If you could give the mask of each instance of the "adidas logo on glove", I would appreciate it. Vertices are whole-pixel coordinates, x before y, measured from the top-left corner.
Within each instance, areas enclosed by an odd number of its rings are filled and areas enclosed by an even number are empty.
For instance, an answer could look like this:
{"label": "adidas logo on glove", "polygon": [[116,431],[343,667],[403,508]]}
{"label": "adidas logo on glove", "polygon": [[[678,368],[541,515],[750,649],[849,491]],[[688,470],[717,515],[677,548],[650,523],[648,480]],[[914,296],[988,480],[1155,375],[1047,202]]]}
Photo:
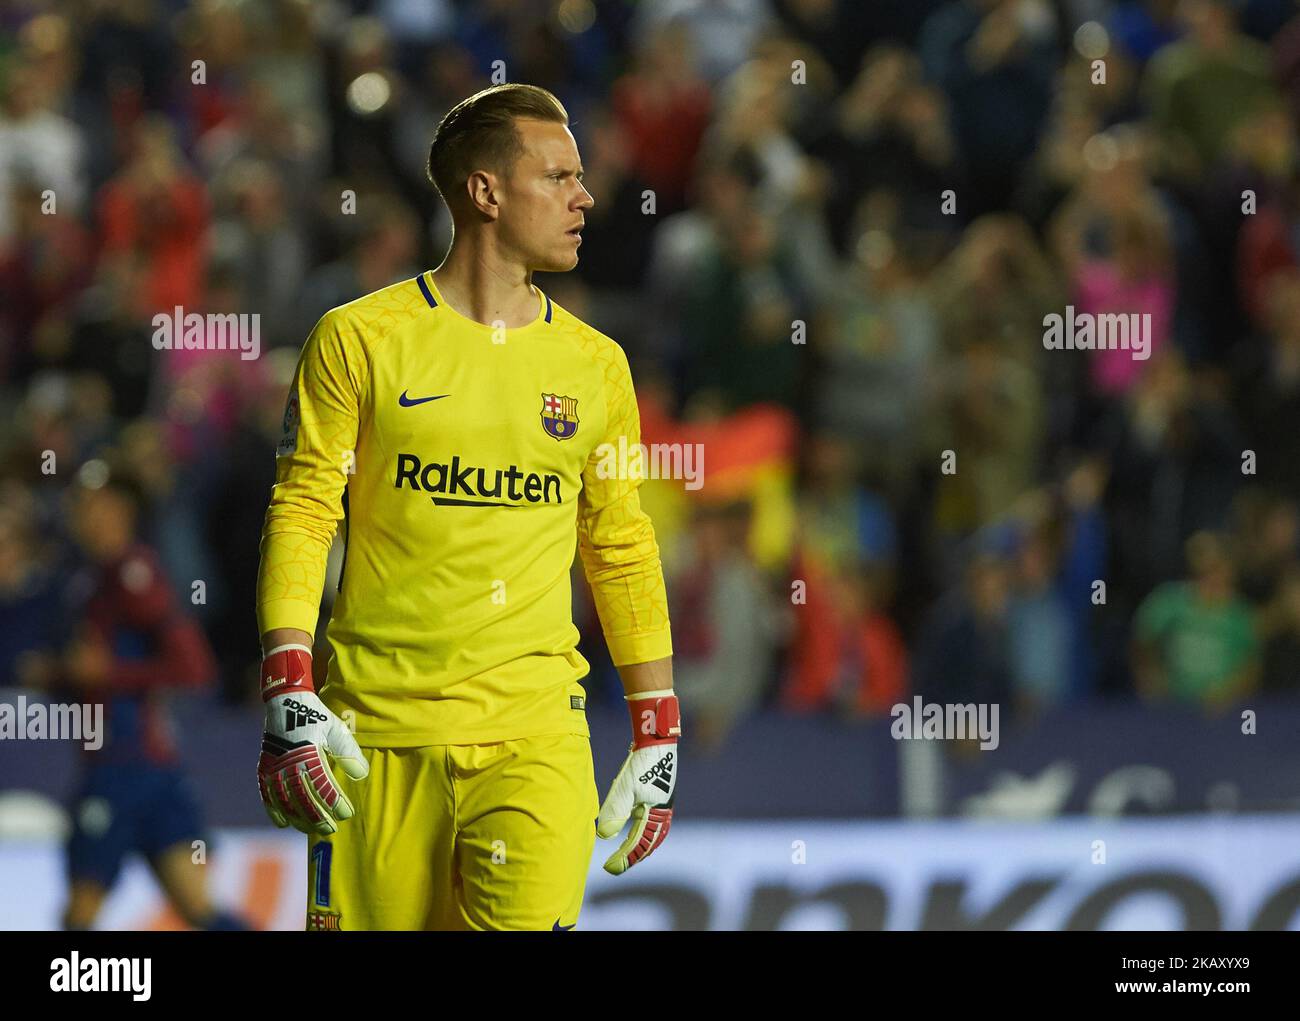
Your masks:
{"label": "adidas logo on glove", "polygon": [[671,789],[673,752],[669,752],[647,772],[640,775],[639,781],[643,783],[651,783],[666,793]]}
{"label": "adidas logo on glove", "polygon": [[325,723],[328,719],[325,715],[294,699],[286,699],[282,706],[286,710],[285,723],[285,729],[288,731],[314,723]]}

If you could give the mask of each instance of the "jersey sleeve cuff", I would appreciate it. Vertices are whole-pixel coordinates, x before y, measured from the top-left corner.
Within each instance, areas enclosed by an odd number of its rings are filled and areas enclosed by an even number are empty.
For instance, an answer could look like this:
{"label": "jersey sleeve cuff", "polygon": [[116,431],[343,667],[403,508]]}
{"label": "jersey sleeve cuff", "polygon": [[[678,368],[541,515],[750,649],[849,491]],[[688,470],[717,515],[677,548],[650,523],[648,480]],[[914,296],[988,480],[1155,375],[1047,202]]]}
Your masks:
{"label": "jersey sleeve cuff", "polygon": [[671,632],[670,627],[666,626],[658,630],[650,632],[641,632],[617,635],[605,635],[613,664],[617,667],[667,658],[672,655]]}
{"label": "jersey sleeve cuff", "polygon": [[283,598],[265,602],[258,608],[259,636],[272,630],[284,628],[294,628],[314,636],[320,611],[319,604],[291,598]]}

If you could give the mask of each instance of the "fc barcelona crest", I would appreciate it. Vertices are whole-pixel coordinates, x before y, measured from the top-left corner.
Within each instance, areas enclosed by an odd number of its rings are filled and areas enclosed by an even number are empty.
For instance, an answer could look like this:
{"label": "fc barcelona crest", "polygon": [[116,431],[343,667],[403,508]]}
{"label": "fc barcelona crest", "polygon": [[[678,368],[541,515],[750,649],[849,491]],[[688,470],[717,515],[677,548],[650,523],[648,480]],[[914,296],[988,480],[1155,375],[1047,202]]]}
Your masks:
{"label": "fc barcelona crest", "polygon": [[558,440],[570,439],[576,432],[579,422],[576,411],[577,399],[553,394],[542,394],[543,405],[541,413],[542,426],[547,434]]}
{"label": "fc barcelona crest", "polygon": [[341,912],[318,909],[309,910],[307,921],[307,931],[342,931],[341,920]]}

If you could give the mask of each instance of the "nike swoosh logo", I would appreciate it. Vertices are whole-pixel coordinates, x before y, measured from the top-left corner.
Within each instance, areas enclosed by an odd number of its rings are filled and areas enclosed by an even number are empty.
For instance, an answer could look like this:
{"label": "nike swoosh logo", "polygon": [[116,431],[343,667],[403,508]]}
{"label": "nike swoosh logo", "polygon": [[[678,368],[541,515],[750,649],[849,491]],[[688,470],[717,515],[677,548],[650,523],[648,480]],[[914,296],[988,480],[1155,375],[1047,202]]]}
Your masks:
{"label": "nike swoosh logo", "polygon": [[576,923],[566,926],[561,926],[558,917],[555,923],[554,923],[552,931],[567,931],[573,929],[576,925]]}
{"label": "nike swoosh logo", "polygon": [[408,397],[408,391],[404,391],[399,397],[399,404],[403,407],[411,407],[431,401],[450,396],[449,394],[439,395],[413,399]]}

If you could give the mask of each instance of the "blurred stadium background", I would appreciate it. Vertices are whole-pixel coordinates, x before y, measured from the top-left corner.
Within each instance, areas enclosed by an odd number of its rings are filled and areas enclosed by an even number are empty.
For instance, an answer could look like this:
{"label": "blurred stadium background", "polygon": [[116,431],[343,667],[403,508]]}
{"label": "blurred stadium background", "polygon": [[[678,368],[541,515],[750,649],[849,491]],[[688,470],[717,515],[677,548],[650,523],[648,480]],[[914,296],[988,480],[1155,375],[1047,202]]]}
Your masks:
{"label": "blurred stadium background", "polygon": [[[638,384],[645,443],[703,443],[705,485],[650,480],[642,490],[662,547],[673,610],[676,678],[688,724],[674,835],[647,865],[618,880],[594,866],[581,928],[1300,928],[1300,161],[1300,11],[1292,0],[483,0],[12,1],[0,16],[0,701],[41,696],[32,664],[70,640],[87,565],[70,532],[68,491],[105,456],[128,464],[148,496],[144,535],[216,656],[215,683],[171,699],[176,740],[211,827],[214,894],[265,927],[302,928],[305,839],[267,824],[253,782],[260,721],[253,587],[285,393],[300,344],[324,310],[440,262],[450,226],[422,172],[433,128],[453,103],[498,79],[546,85],[568,106],[594,198],[577,271],[538,284],[627,349]],[[56,927],[64,895],[62,853],[81,752],[71,743],[0,741],[0,928]],[[585,594],[578,599],[598,782],[612,778],[627,738],[619,686]],[[261,315],[262,355],[154,349],[151,318],[174,307]],[[1081,311],[1150,314],[1153,355],[1044,350],[1043,316]],[[913,699],[1000,707],[999,745],[894,740],[889,707]],[[103,928],[167,928],[180,925],[136,861],[108,901]]]}

